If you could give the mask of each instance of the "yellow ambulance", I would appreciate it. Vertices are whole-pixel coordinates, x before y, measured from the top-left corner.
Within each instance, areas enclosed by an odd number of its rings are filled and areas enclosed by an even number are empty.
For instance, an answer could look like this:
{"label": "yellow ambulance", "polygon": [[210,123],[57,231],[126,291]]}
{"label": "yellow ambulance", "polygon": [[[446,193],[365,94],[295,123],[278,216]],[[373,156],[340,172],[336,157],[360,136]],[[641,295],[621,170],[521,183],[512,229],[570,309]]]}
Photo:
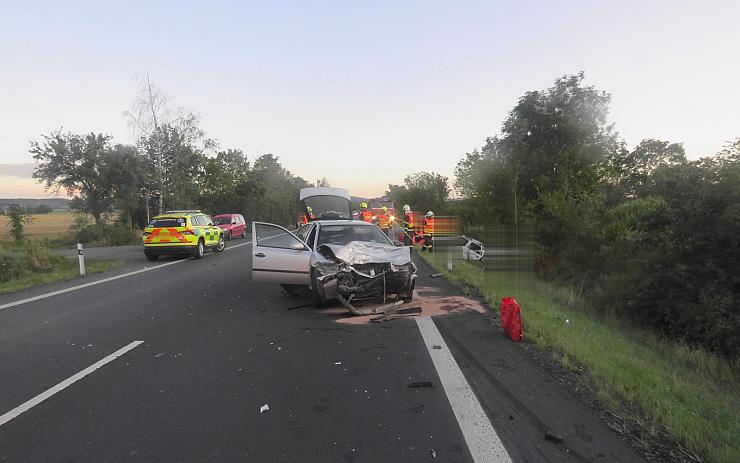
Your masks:
{"label": "yellow ambulance", "polygon": [[215,225],[211,217],[198,210],[183,210],[181,211],[168,211],[153,218],[144,230],[143,238],[144,253],[148,260],[153,261],[157,260],[160,255],[166,255],[187,253],[199,260],[208,248],[218,252],[225,250],[225,242],[222,230]]}

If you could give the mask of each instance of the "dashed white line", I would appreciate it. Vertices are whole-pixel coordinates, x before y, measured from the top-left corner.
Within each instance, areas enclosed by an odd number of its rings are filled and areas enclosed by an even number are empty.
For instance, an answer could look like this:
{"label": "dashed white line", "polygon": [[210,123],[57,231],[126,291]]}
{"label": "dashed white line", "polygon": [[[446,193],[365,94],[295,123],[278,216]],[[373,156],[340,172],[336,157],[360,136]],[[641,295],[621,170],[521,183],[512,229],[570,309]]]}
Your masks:
{"label": "dashed white line", "polygon": [[[165,263],[118,275],[71,287],[39,295],[0,305],[0,310],[9,308],[66,293],[108,282],[135,275],[188,261],[191,259],[183,259]],[[251,241],[227,247],[225,250],[231,249],[246,245],[251,243]]]}
{"label": "dashed white line", "polygon": [[[473,459],[477,463],[511,463],[511,459],[459,367],[433,321],[429,316],[415,319],[453,411]],[[442,346],[435,350],[433,346]]]}
{"label": "dashed white line", "polygon": [[15,408],[0,416],[0,426],[1,426],[37,405],[98,369],[119,357],[143,343],[143,340],[134,341],[72,376],[29,400]]}

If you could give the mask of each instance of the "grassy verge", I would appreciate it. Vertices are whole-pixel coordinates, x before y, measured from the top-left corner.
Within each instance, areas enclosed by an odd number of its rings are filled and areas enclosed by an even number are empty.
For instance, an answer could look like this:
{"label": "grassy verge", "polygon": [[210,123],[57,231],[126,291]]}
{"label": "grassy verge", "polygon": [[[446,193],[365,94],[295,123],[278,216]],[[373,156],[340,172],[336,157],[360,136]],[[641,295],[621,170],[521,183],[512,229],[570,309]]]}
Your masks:
{"label": "grassy verge", "polygon": [[700,455],[706,462],[727,463],[740,461],[740,365],[687,346],[661,340],[652,334],[624,326],[617,321],[597,316],[585,309],[585,304],[571,293],[531,277],[506,273],[483,272],[481,266],[456,260],[452,273],[447,272],[445,256],[437,254],[424,257],[436,269],[445,273],[452,281],[477,288],[493,308],[498,307],[500,297],[515,296],[523,311],[525,339],[542,348],[554,350],[565,367],[575,369],[580,365],[589,372],[595,384],[600,399],[607,408],[623,400],[640,410],[654,424],[662,425],[683,445]]}
{"label": "grassy verge", "polygon": [[[64,259],[55,264],[52,270],[39,273],[34,273],[22,276],[0,283],[0,294],[6,294],[29,288],[38,285],[58,281],[70,280],[78,277],[79,273],[79,269],[77,259],[63,258]],[[86,269],[86,274],[100,273],[114,268],[121,264],[120,262],[112,259],[100,260],[96,260],[86,259],[85,265]]]}
{"label": "grassy verge", "polygon": [[[79,270],[77,259],[63,257],[52,251],[41,242],[26,240],[20,242],[0,243],[0,294],[5,294],[49,282],[74,279],[78,274]],[[119,265],[119,261],[111,260],[87,260],[86,265],[86,273],[97,273],[105,271]]]}

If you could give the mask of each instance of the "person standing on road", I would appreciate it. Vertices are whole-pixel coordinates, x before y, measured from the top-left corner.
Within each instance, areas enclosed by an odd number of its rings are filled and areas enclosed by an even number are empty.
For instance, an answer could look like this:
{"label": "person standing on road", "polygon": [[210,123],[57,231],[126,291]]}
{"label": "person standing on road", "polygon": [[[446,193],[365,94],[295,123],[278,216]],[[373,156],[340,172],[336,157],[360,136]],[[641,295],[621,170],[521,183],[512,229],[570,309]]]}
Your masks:
{"label": "person standing on road", "polygon": [[434,211],[428,211],[424,217],[423,226],[423,237],[421,250],[424,251],[433,252],[433,246],[434,224]]}
{"label": "person standing on road", "polygon": [[388,213],[388,208],[385,206],[383,206],[381,212],[377,216],[377,224],[380,229],[388,236],[390,236],[390,217]]}
{"label": "person standing on road", "polygon": [[404,233],[404,240],[403,238],[404,245],[409,246],[413,244],[414,228],[414,224],[413,213],[409,205],[407,204],[403,206],[404,216],[402,224],[403,229]]}
{"label": "person standing on road", "polygon": [[366,202],[362,202],[360,206],[361,208],[358,214],[359,219],[363,221],[368,223],[372,223],[372,212],[368,209],[368,205]]}

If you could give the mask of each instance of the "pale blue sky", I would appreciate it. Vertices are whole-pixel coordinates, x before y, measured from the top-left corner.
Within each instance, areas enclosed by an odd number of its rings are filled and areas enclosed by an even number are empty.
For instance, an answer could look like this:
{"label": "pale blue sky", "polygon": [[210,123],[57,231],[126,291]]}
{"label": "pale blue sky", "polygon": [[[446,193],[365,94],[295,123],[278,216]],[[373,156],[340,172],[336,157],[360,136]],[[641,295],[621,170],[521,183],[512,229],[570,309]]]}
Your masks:
{"label": "pale blue sky", "polygon": [[613,94],[611,121],[630,145],[647,136],[683,142],[692,159],[718,151],[727,140],[740,136],[740,37],[737,26],[740,2],[439,2],[115,2],[19,2],[2,0],[0,12],[0,164],[29,162],[28,141],[61,126],[72,131],[104,131],[122,143],[134,141],[121,115],[136,97],[136,75],[145,71],[181,105],[202,113],[204,129],[224,147],[240,147],[252,157],[268,151],[279,155],[287,168],[310,180],[322,176],[361,195],[381,193],[390,182],[399,183],[407,172],[434,170],[450,176],[458,159],[496,133],[507,113],[524,91],[548,87],[557,76],[585,70],[588,82]]}

